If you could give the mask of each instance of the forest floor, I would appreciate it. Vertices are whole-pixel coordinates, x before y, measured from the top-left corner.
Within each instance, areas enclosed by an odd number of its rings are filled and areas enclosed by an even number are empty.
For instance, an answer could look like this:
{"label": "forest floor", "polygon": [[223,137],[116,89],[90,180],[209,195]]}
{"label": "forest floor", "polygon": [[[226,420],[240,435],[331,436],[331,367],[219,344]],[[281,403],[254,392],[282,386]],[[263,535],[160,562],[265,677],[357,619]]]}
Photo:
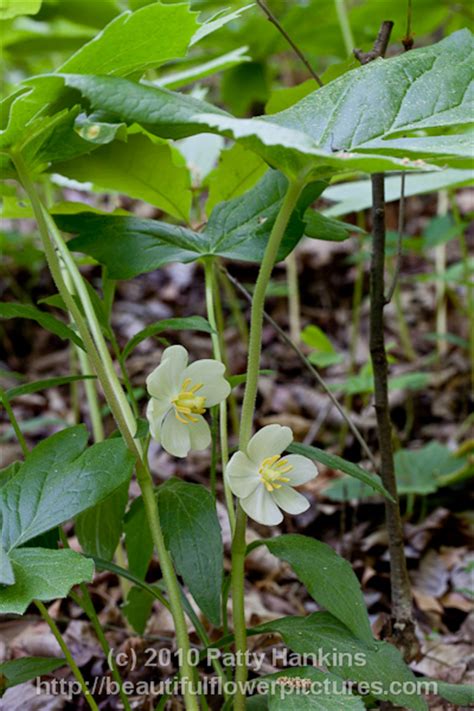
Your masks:
{"label": "forest floor", "polygon": [[[418,673],[456,683],[474,681],[472,642],[474,630],[469,564],[474,558],[469,551],[470,502],[468,482],[460,483],[434,492],[402,497],[407,558],[412,582],[421,654],[411,667]],[[413,278],[433,271],[433,255],[410,253],[402,259],[400,307],[416,358],[410,361],[400,335],[400,317],[392,303],[386,310],[386,336],[393,344],[391,374],[426,373],[428,382],[420,389],[393,389],[390,397],[397,447],[417,449],[434,441],[455,449],[467,438],[461,427],[468,414],[469,360],[467,351],[450,342],[440,355],[427,335],[436,331],[436,297],[434,280]],[[343,501],[344,487],[327,492],[341,474],[320,465],[318,477],[303,488],[312,506],[297,518],[285,517],[282,532],[300,532],[326,542],[350,562],[360,581],[376,635],[390,610],[389,567],[382,498],[376,497]],[[362,305],[355,336],[352,312],[354,286],[358,268],[352,257],[363,253],[360,237],[340,243],[305,240],[297,251],[301,296],[302,325],[317,324],[343,356],[342,362],[320,370],[327,383],[344,382],[349,372],[351,343],[355,343],[353,368],[356,372],[368,362],[368,261],[364,264]],[[329,450],[370,469],[370,465],[334,407],[295,354],[266,323],[264,330],[262,368],[272,372],[261,377],[258,401],[258,426],[274,422],[291,426],[297,440]],[[174,265],[118,285],[112,323],[121,345],[151,322],[175,316],[205,315],[203,280],[199,265]],[[247,612],[250,626],[284,615],[308,613],[318,609],[289,568],[259,547],[248,559]],[[3,322],[4,347],[2,368],[24,374],[29,381],[70,372],[70,348],[29,320]],[[169,613],[157,605],[142,637],[126,626],[120,612],[123,588],[113,573],[98,573],[90,590],[111,645],[117,650],[134,650],[143,662],[150,648],[168,647],[173,632]],[[13,405],[31,445],[71,421],[70,388],[64,386],[21,398]],[[51,608],[81,669],[88,678],[103,673],[107,662],[84,614],[70,599],[55,602]],[[0,660],[23,655],[44,656],[59,654],[56,641],[32,608],[25,617],[0,620]],[[180,462],[152,443],[150,449],[151,468],[158,482],[175,475],[192,482],[208,482],[209,452],[197,453]],[[4,279],[4,298],[36,302],[55,291],[45,268],[30,271],[12,263]],[[159,362],[163,338],[144,340],[129,359],[129,371],[144,413],[146,376]],[[227,325],[224,332],[230,374],[244,373],[246,358],[245,339],[223,297]],[[377,452],[374,412],[370,394],[354,394],[350,406],[355,421],[373,452]],[[276,267],[266,309],[283,329],[288,330],[284,267]],[[435,198],[414,198],[407,203],[407,233],[418,236],[436,213]],[[165,334],[169,343],[182,342],[195,358],[210,357],[209,336],[188,332]],[[22,455],[3,412],[0,430],[4,466]],[[37,708],[31,683],[10,691],[8,710]],[[80,698],[70,702],[59,696],[41,697],[38,707],[45,711],[86,708]],[[232,265],[230,273],[249,289],[256,279],[256,265]],[[449,331],[465,337],[463,317],[448,298]],[[156,678],[156,669],[138,665],[138,670],[124,669],[124,677],[134,680]],[[230,535],[224,505],[218,504],[228,565]],[[260,651],[282,645],[275,639],[252,637],[249,644]],[[457,200],[464,214],[472,210],[473,194],[461,190]],[[447,243],[447,265],[458,259],[457,240]],[[100,287],[100,270],[88,266],[84,270],[94,286]],[[396,229],[396,205],[388,206],[389,227]],[[272,534],[254,524],[248,538]],[[102,699],[101,709],[120,708],[115,699]],[[249,305],[239,296],[239,311],[247,318]],[[160,571],[155,563],[147,578],[156,581]],[[433,698],[431,708],[454,708]],[[275,671],[268,660],[259,673]],[[70,526],[70,545],[79,547]],[[217,639],[220,631],[210,629],[210,636]],[[135,708],[154,708],[150,701]],[[138,495],[138,488],[132,483],[131,496]],[[164,676],[174,670],[162,668]],[[114,430],[109,417],[108,432]]]}

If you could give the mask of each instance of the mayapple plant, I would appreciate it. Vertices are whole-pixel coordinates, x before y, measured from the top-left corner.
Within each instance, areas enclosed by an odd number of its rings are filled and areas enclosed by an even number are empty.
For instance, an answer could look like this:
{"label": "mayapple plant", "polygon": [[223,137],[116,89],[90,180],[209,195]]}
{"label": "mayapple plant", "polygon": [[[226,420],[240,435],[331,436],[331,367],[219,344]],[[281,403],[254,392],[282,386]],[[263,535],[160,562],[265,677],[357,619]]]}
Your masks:
{"label": "mayapple plant", "polygon": [[[396,647],[374,639],[358,580],[349,564],[325,544],[301,535],[277,535],[247,546],[247,515],[262,525],[279,525],[285,512],[298,515],[310,504],[295,488],[317,476],[315,461],[327,461],[328,455],[311,446],[300,452],[290,429],[273,423],[253,434],[259,377],[265,296],[274,265],[294,251],[314,213],[310,206],[334,178],[345,174],[443,170],[449,166],[464,167],[470,158],[465,126],[471,121],[468,88],[472,78],[472,37],[468,31],[458,31],[438,44],[354,69],[281,112],[258,118],[240,119],[193,96],[141,81],[145,72],[186,55],[189,48],[242,13],[243,9],[200,25],[187,4],[153,4],[115,17],[95,39],[85,44],[55,72],[27,80],[4,101],[6,122],[0,138],[0,158],[4,177],[16,180],[24,191],[40,234],[46,259],[69,325],[38,308],[4,304],[3,317],[29,317],[66,339],[80,355],[81,373],[63,377],[86,379],[91,421],[100,421],[96,391],[89,381],[95,375],[118,429],[104,442],[99,428],[94,429],[96,443],[87,447],[88,433],[82,424],[56,433],[29,451],[9,401],[16,395],[10,390],[1,395],[22,447],[25,459],[3,470],[1,485],[0,612],[23,614],[33,602],[51,628],[91,709],[99,708],[44,602],[70,595],[91,619],[127,710],[131,706],[87,590],[97,564],[133,581],[125,610],[147,605],[136,592],[144,591],[172,612],[184,705],[188,711],[208,708],[199,688],[188,629],[191,623],[199,639],[198,657],[210,649],[235,644],[235,688],[225,694],[224,708],[239,711],[247,707],[247,634],[278,634],[293,651],[303,654],[336,647],[364,654],[368,664],[356,670],[334,658],[325,672],[304,667],[271,675],[268,680],[295,677],[294,691],[282,702],[275,688],[255,700],[261,709],[294,708],[296,692],[309,680],[380,682],[373,697],[422,711],[427,703],[416,691],[394,694],[389,682],[416,682]],[[172,319],[142,331],[121,350],[109,322],[114,280],[131,278],[173,262],[196,262],[203,267],[208,319]],[[189,174],[173,141],[210,133],[233,141],[262,168],[241,194],[217,201],[203,230],[192,229]],[[230,459],[227,402],[234,386],[220,336],[217,270],[221,259],[261,263],[252,298],[245,390],[238,429],[238,448]],[[259,544],[290,565],[322,610],[307,617],[286,617],[247,630],[245,610],[245,558]],[[224,491],[232,537],[232,568],[230,578],[224,576],[223,551],[211,471],[210,489],[175,478],[156,487],[146,454],[150,435],[171,455],[180,458],[219,442]],[[105,188],[148,200],[170,216],[170,221],[139,218],[130,213],[92,211],[85,205],[46,205],[38,185],[49,173],[87,179]],[[126,358],[141,340],[162,330],[197,329],[209,333],[214,358],[188,363],[188,353],[180,344],[166,348],[146,383],[149,399],[144,426],[126,368]],[[86,253],[103,267],[103,299],[87,284],[72,253]],[[387,498],[391,496],[376,475],[340,458],[333,458],[334,466],[359,479]],[[164,591],[144,582],[153,549],[159,560]],[[83,553],[70,550],[62,524],[74,522]],[[334,708],[339,695],[329,692],[323,698],[312,693],[310,702],[321,708]],[[142,494],[128,506],[128,487],[133,469]],[[347,692],[343,703],[352,709],[364,709],[362,697]],[[318,224],[329,236],[341,228],[318,214]],[[227,636],[226,608],[229,591],[232,597],[232,634]],[[217,411],[218,427],[211,430],[204,416],[210,407]],[[205,627],[223,629],[223,638],[211,642]],[[169,80],[175,89],[190,82],[189,74]],[[0,667],[9,684],[15,684],[15,668]],[[132,173],[137,165],[150,176],[147,185]],[[46,669],[31,661],[30,679]],[[217,661],[213,669],[224,683],[228,677]],[[192,596],[207,625],[197,615],[187,596]],[[111,351],[122,369],[119,379]],[[61,231],[77,235],[67,242]]]}

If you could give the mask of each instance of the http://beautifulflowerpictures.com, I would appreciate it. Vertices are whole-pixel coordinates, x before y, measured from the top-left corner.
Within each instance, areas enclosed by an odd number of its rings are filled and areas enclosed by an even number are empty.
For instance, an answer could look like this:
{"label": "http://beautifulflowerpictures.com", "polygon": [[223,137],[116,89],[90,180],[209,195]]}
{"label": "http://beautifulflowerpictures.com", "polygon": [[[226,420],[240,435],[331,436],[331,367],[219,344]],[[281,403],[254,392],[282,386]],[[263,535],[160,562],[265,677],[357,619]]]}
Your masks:
{"label": "http://beautifulflowerpictures.com", "polygon": [[282,452],[292,443],[293,435],[289,427],[274,424],[263,427],[252,437],[245,452],[239,451],[232,456],[226,469],[226,478],[233,493],[240,499],[240,503],[245,512],[254,520],[265,525],[277,525],[284,519],[281,510],[294,515],[304,512],[310,505],[308,500],[293,488],[307,482],[317,476],[318,471],[314,463],[303,455],[293,454],[282,457]]}
{"label": "http://beautifulflowerpictures.com", "polygon": [[164,350],[160,363],[146,379],[147,389],[150,396],[146,412],[152,437],[159,442],[167,452],[177,457],[186,457],[190,450],[202,450],[208,447],[211,441],[210,428],[203,416],[208,408],[218,404],[227,398],[231,389],[229,382],[224,378],[225,366],[214,359],[202,359],[188,365],[188,352],[183,346],[175,345]]}

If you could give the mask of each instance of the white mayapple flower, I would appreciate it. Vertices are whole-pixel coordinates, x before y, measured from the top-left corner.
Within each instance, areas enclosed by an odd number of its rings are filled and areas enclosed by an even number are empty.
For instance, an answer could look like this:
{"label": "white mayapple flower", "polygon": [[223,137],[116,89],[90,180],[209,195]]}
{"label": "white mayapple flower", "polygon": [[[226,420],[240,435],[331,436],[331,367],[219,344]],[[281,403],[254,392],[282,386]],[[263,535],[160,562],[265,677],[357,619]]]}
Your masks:
{"label": "white mayapple flower", "polygon": [[284,519],[280,509],[291,514],[298,514],[308,509],[310,504],[307,499],[292,488],[307,482],[317,476],[318,470],[312,461],[302,455],[293,454],[281,458],[281,453],[289,446],[293,439],[293,434],[289,427],[274,424],[263,427],[251,438],[246,452],[238,451],[231,458],[226,469],[226,478],[233,493],[240,499],[240,503],[245,512],[254,520],[265,525],[276,525]]}
{"label": "white mayapple flower", "polygon": [[229,394],[232,387],[224,377],[225,365],[213,359],[204,359],[196,361],[188,366],[188,352],[183,346],[175,345],[164,350],[160,365],[148,376],[146,382],[148,392],[151,398],[148,404],[146,413],[152,437],[159,442],[166,451],[177,457],[186,457],[191,449],[202,450],[208,447],[211,441],[210,427],[202,416],[207,408],[222,402]]}

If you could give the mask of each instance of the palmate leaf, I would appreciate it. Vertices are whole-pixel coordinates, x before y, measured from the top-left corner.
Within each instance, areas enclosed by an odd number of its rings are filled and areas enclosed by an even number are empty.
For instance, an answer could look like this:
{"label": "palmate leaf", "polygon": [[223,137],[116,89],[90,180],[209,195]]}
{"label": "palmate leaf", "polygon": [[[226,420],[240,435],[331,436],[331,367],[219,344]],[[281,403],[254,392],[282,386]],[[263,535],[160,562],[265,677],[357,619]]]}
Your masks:
{"label": "palmate leaf", "polygon": [[[263,255],[270,232],[284,196],[287,184],[286,178],[276,171],[268,171],[254,188],[243,195],[218,205],[214,210],[204,230],[200,232],[154,220],[131,217],[88,214],[54,216],[58,225],[64,231],[80,233],[67,244],[71,250],[85,252],[107,266],[111,279],[126,279],[157,268],[171,262],[190,262],[206,256],[223,256],[238,260],[259,262]],[[306,187],[290,220],[277,258],[282,259],[294,248],[305,230],[304,213],[308,205],[323,191],[326,183],[319,181]]]}
{"label": "palmate leaf", "polygon": [[313,93],[283,112],[255,119],[237,119],[190,97],[113,78],[91,76],[63,75],[67,86],[78,89],[93,108],[105,110],[116,120],[139,123],[157,135],[176,138],[202,131],[215,131],[234,138],[258,153],[269,163],[292,177],[302,174],[321,175],[358,170],[368,172],[421,167],[412,161],[423,156],[446,165],[454,154],[455,161],[471,152],[464,139],[449,136],[446,141],[440,137],[434,146],[423,135],[421,145],[416,144],[420,136],[409,135],[421,129],[441,133],[471,123],[472,77],[472,34],[467,30],[462,30],[434,45],[386,60],[379,60],[353,70]]}

